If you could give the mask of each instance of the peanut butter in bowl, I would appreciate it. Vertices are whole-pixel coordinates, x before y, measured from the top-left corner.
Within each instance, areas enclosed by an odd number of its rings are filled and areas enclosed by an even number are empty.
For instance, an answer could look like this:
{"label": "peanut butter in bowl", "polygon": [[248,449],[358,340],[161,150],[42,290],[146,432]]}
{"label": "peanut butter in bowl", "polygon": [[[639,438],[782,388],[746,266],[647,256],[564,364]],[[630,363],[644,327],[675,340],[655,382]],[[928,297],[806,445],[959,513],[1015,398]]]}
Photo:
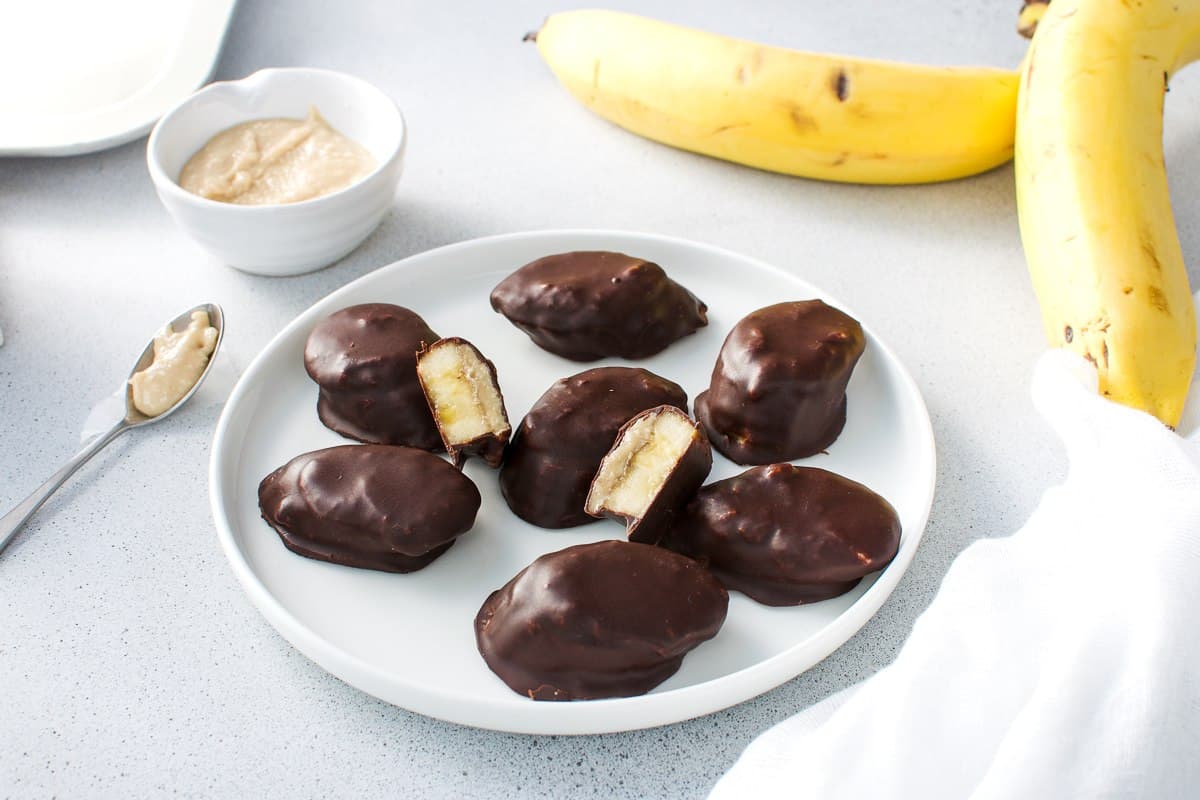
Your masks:
{"label": "peanut butter in bowl", "polygon": [[215,201],[244,205],[269,205],[301,202],[337,192],[359,181],[376,168],[376,161],[364,146],[334,130],[315,107],[311,107],[306,119],[275,118],[251,120],[229,128],[215,135],[186,162],[179,176],[179,185],[188,192]]}
{"label": "peanut butter in bowl", "polygon": [[273,276],[296,275],[322,268],[346,256],[367,238],[391,210],[404,166],[407,135],[402,113],[390,96],[360,78],[331,70],[297,67],[264,69],[239,80],[210,83],[165,114],[155,126],[147,143],[147,166],[158,197],[175,222],[204,249],[224,263],[252,274]]}

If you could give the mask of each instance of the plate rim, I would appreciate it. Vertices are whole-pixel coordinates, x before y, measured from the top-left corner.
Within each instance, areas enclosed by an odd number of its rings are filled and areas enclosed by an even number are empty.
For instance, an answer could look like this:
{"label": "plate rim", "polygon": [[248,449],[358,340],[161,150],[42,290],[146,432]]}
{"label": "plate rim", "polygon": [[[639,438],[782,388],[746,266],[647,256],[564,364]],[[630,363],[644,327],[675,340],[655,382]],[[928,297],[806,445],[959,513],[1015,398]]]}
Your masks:
{"label": "plate rim", "polygon": [[[799,275],[762,260],[723,247],[672,235],[608,228],[550,228],[503,233],[464,240],[417,252],[379,267],[321,297],[297,314],[263,346],[239,377],[222,410],[212,441],[208,472],[210,507],[221,549],[252,604],[287,642],[332,676],[386,703],[440,720],[483,729],[522,734],[582,735],[613,733],[657,727],[708,715],[754,698],[798,676],[829,656],[866,625],[891,595],[911,565],[928,523],[936,486],[937,462],[936,443],[925,400],[907,368],[890,347],[862,323],[868,338],[894,368],[900,384],[915,403],[920,430],[916,432],[928,450],[928,478],[918,526],[902,533],[909,543],[854,603],[814,634],[757,663],[704,682],[648,695],[573,703],[539,703],[529,714],[513,715],[510,705],[472,702],[473,713],[456,713],[463,702],[444,689],[404,680],[332,644],[295,617],[259,579],[238,545],[227,509],[235,509],[235,497],[225,497],[222,462],[241,453],[228,431],[235,422],[234,413],[254,386],[257,373],[267,368],[268,356],[319,306],[332,305],[367,282],[378,280],[381,273],[403,272],[412,260],[518,240],[583,237],[646,241],[668,246],[703,250],[722,258],[730,258],[804,284],[837,307],[861,320],[849,307]],[[418,698],[401,703],[385,695],[396,685]]]}

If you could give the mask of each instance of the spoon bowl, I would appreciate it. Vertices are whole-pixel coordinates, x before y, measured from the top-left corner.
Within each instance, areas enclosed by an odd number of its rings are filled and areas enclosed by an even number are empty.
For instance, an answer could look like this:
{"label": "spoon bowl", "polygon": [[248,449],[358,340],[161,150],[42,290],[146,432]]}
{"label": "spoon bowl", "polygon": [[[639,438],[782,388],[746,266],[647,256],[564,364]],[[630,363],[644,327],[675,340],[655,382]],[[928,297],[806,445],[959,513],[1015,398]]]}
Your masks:
{"label": "spoon bowl", "polygon": [[125,383],[125,412],[124,423],[129,427],[138,427],[161,420],[169,416],[186,403],[199,388],[210,371],[220,348],[224,332],[224,323],[223,312],[220,306],[214,303],[203,303],[185,311],[166,324],[173,331],[178,331],[187,327],[194,312],[201,311],[208,313],[209,325],[217,330],[217,337],[214,347],[201,373],[192,386],[179,400],[168,409],[156,416],[149,416],[136,409],[133,400],[132,386],[129,380],[135,374],[148,368],[154,360],[154,340],[153,336],[130,371]]}

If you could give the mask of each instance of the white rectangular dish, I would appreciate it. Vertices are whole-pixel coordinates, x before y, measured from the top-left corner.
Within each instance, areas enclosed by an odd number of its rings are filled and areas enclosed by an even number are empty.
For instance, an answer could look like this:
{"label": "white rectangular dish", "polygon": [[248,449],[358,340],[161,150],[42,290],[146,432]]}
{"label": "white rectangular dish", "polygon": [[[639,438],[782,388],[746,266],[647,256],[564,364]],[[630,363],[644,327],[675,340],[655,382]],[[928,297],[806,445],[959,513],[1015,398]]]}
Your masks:
{"label": "white rectangular dish", "polygon": [[0,31],[0,74],[8,76],[0,85],[0,156],[61,156],[94,152],[128,142],[146,134],[162,113],[204,84],[213,70],[237,0],[183,0],[174,3],[157,0],[111,0],[102,4],[83,0],[61,0],[57,2],[9,4]]}

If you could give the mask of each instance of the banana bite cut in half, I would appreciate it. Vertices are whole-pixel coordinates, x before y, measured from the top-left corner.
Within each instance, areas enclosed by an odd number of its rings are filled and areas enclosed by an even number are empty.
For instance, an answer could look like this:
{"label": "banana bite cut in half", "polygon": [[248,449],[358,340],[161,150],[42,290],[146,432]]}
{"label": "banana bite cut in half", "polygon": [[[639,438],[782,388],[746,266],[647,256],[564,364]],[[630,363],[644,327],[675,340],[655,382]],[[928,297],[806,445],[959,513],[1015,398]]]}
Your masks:
{"label": "banana bite cut in half", "polygon": [[454,464],[460,466],[468,455],[477,455],[492,467],[499,467],[511,430],[494,364],[483,356],[475,346],[461,338],[453,337],[439,340],[417,353],[417,374],[443,443]]}
{"label": "banana bite cut in half", "polygon": [[585,511],[595,517],[614,517],[625,521],[629,540],[655,545],[674,516],[695,494],[709,474],[712,464],[711,448],[701,427],[676,407],[663,405],[640,413],[622,427],[611,450],[604,456],[587,498]]}

